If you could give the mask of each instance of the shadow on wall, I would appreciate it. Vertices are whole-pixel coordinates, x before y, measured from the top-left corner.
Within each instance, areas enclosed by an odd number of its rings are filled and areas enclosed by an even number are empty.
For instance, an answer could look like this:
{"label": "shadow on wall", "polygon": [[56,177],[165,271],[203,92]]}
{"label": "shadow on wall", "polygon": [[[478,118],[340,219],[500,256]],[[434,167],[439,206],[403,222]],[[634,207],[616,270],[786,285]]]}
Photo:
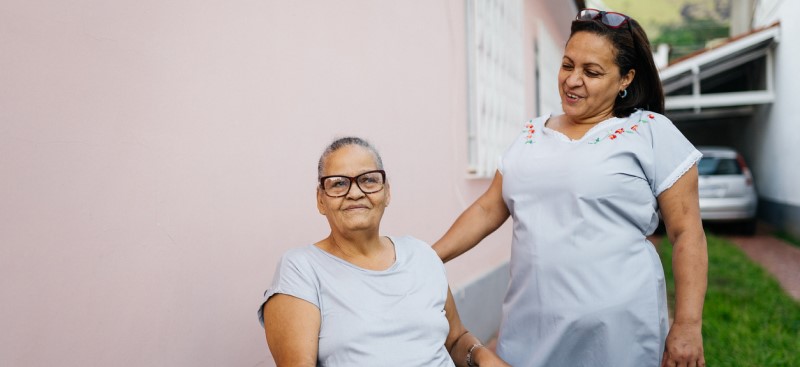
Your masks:
{"label": "shadow on wall", "polygon": [[771,200],[760,197],[759,199],[758,212],[757,216],[766,222],[774,226],[776,230],[786,232],[796,238],[800,238],[800,207],[776,202]]}

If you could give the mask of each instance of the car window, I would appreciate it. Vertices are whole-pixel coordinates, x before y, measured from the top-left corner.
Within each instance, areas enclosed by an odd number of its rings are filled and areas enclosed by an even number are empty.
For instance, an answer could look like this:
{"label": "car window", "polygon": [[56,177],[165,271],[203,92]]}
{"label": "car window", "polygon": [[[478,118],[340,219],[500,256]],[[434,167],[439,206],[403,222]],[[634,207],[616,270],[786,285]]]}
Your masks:
{"label": "car window", "polygon": [[698,165],[699,175],[737,175],[742,174],[742,171],[735,159],[731,158],[702,157]]}

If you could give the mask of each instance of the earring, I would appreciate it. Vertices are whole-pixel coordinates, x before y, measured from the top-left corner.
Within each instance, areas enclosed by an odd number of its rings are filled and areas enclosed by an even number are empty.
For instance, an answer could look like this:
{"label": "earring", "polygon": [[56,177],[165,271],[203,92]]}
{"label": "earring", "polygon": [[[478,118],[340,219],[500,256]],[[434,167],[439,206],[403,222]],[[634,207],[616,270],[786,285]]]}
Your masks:
{"label": "earring", "polygon": [[627,87],[620,92],[618,93],[619,97],[623,99],[627,97],[628,94],[627,89]]}

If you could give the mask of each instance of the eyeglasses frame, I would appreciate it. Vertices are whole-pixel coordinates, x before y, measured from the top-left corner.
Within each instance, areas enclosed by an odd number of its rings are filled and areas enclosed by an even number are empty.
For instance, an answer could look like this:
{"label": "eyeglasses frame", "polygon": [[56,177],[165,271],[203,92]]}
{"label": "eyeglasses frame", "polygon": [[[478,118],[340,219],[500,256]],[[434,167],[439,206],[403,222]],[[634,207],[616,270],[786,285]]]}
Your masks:
{"label": "eyeglasses frame", "polygon": [[[590,8],[584,8],[578,12],[575,20],[582,21],[593,21],[599,19],[601,23],[610,28],[615,29],[621,28],[622,26],[627,24],[627,28],[631,29],[630,23],[631,17],[621,13],[617,12],[611,12],[603,11],[598,9]],[[618,25],[612,25],[607,23],[606,20],[609,19],[604,17],[609,14],[613,14],[623,17],[623,21]],[[579,16],[583,13],[587,11],[593,11],[598,13],[590,19],[583,19]]]}
{"label": "eyeglasses frame", "polygon": [[[380,170],[373,170],[364,172],[358,175],[353,177],[341,175],[334,175],[324,176],[319,178],[319,186],[322,191],[325,195],[329,197],[336,198],[347,196],[352,188],[354,183],[364,194],[371,194],[379,192],[385,188],[386,182],[386,171],[378,169]],[[349,180],[349,185],[347,190],[344,194],[336,196],[328,194],[324,187],[324,183],[326,179],[335,177],[345,178]],[[368,192],[363,189],[358,183],[357,179],[362,176],[371,173],[380,173],[382,178],[383,183],[380,189],[373,191]]]}

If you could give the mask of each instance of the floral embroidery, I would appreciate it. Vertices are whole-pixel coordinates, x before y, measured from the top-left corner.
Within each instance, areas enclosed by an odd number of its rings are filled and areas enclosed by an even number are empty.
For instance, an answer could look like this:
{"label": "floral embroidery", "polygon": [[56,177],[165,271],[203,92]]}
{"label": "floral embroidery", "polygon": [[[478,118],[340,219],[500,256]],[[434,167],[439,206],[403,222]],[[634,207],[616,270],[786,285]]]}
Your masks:
{"label": "floral embroidery", "polygon": [[534,125],[532,124],[532,120],[531,120],[525,125],[525,130],[524,128],[523,132],[527,132],[525,144],[531,144],[534,142],[533,139],[533,135],[535,132]]}
{"label": "floral embroidery", "polygon": [[[604,137],[598,137],[593,140],[588,143],[590,144],[597,144],[605,139],[614,140],[623,135],[624,134],[632,134],[638,132],[639,124],[634,124],[627,129],[625,128],[619,128],[613,131],[609,131]],[[646,116],[643,116],[638,123],[643,124],[649,123],[653,120],[655,120],[655,115],[651,113]]]}

